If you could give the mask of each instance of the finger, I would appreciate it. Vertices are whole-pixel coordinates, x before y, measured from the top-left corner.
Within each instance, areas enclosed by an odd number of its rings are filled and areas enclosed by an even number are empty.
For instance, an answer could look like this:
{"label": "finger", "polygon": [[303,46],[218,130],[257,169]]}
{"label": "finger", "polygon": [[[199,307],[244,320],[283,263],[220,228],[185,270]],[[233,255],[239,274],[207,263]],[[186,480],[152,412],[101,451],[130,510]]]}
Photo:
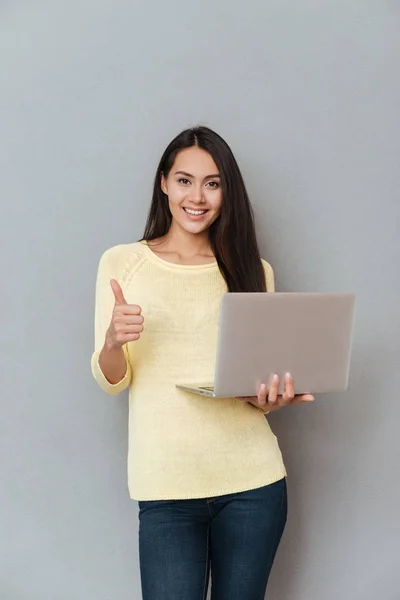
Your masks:
{"label": "finger", "polygon": [[132,316],[136,315],[140,315],[142,310],[140,306],[132,304],[116,304],[114,308],[115,315],[116,314],[122,316],[126,315],[130,315]]}
{"label": "finger", "polygon": [[114,328],[117,333],[127,334],[134,333],[139,333],[143,332],[144,328],[143,325],[139,324],[128,325],[124,324],[116,324],[115,323]]}
{"label": "finger", "polygon": [[118,282],[114,279],[111,279],[110,283],[113,291],[115,300],[115,304],[119,304],[119,305],[123,304],[127,304],[121,287]]}
{"label": "finger", "polygon": [[264,407],[266,406],[267,402],[267,387],[265,383],[261,384],[258,391],[257,402],[259,406]]}
{"label": "finger", "polygon": [[291,400],[293,399],[295,395],[293,378],[291,374],[292,373],[287,372],[285,377],[286,383],[286,392],[289,399]]}
{"label": "finger", "polygon": [[[134,314],[123,312],[116,311],[114,318],[114,322],[117,323],[140,325],[144,323],[144,317],[139,314]],[[125,305],[130,307],[134,305],[132,305]],[[140,306],[135,308],[140,309]]]}
{"label": "finger", "polygon": [[292,402],[295,395],[294,391],[293,378],[290,373],[286,373],[285,378],[285,388],[284,393],[281,400],[281,405],[285,406],[289,405]]}
{"label": "finger", "polygon": [[268,397],[268,404],[275,405],[277,402],[278,397],[279,381],[279,376],[275,373],[272,378],[271,383],[269,390]]}
{"label": "finger", "polygon": [[125,343],[138,340],[140,337],[140,333],[130,333],[126,334],[120,333],[119,335],[118,333],[118,338]]}
{"label": "finger", "polygon": [[305,394],[301,395],[295,395],[294,398],[291,403],[292,404],[296,405],[301,403],[304,402],[311,402],[315,400],[315,397],[311,394]]}

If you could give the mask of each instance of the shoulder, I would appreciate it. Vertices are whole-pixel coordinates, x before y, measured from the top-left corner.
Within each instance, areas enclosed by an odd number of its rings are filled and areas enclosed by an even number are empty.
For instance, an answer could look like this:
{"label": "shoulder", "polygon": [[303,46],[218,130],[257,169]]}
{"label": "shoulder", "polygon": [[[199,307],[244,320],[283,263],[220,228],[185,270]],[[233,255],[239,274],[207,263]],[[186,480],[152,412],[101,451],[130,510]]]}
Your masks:
{"label": "shoulder", "polygon": [[266,283],[267,291],[269,292],[273,292],[275,291],[275,287],[274,272],[272,267],[271,264],[264,259],[261,259],[262,264],[264,269],[266,279]]}
{"label": "shoulder", "polygon": [[133,269],[140,263],[143,256],[143,245],[139,242],[135,242],[131,243],[121,244],[109,248],[103,252],[100,258],[99,265],[99,270],[111,272],[115,277]]}

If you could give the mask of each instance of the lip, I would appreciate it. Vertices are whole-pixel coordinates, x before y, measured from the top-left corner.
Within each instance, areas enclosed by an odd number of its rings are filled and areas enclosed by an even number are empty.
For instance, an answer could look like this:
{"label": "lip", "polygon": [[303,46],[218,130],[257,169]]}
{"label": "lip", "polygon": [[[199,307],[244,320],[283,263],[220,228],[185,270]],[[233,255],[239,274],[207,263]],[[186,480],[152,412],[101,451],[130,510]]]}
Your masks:
{"label": "lip", "polygon": [[188,207],[182,207],[182,211],[186,217],[192,221],[198,221],[203,219],[207,214],[209,209],[189,209],[192,210],[206,210],[206,212],[200,215],[192,215],[188,213],[183,209],[186,208],[190,208]]}

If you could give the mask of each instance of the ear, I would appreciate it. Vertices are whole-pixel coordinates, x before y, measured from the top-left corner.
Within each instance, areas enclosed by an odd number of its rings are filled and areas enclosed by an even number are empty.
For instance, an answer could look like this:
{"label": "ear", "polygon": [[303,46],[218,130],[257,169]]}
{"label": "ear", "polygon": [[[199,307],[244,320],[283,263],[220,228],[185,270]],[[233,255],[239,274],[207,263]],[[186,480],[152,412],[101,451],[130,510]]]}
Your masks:
{"label": "ear", "polygon": [[164,194],[168,195],[166,179],[164,175],[164,173],[162,173],[161,176],[161,190],[162,190]]}

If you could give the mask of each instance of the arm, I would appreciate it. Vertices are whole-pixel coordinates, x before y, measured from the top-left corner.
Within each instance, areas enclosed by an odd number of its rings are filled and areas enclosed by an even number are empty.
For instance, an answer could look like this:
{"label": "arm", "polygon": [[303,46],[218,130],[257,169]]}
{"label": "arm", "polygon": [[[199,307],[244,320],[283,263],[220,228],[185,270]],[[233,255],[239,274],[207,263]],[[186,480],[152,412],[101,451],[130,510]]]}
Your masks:
{"label": "arm", "polygon": [[111,348],[106,341],[98,357],[98,364],[107,381],[113,385],[118,384],[126,375],[128,367],[128,362],[125,354],[123,348]]}
{"label": "arm", "polygon": [[91,362],[92,374],[99,385],[107,394],[116,395],[130,385],[132,377],[132,371],[126,345],[119,348],[111,347],[110,341],[107,334],[112,317],[115,304],[115,298],[109,281],[116,275],[117,267],[113,258],[116,249],[112,249],[105,252],[101,258],[99,264],[96,283],[95,306],[95,350],[92,356]]}

